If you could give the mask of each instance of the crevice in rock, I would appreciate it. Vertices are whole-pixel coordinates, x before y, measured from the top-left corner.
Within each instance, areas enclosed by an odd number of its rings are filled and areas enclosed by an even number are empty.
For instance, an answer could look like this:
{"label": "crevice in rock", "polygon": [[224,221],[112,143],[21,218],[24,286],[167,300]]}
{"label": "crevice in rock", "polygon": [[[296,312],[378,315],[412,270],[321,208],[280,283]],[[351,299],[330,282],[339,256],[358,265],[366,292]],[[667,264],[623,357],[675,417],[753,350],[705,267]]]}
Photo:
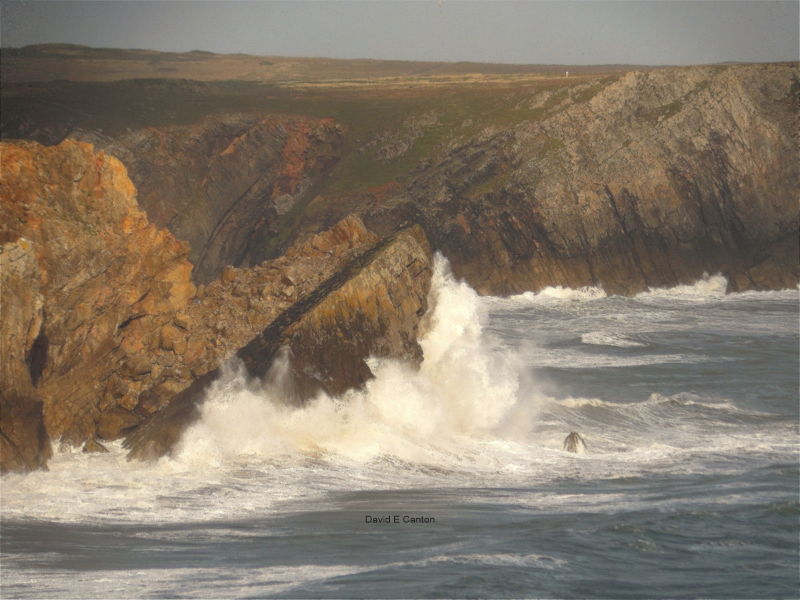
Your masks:
{"label": "crevice in rock", "polygon": [[137,313],[132,315],[126,319],[118,325],[117,330],[121,330],[125,328],[133,322],[146,316],[147,316],[147,313]]}
{"label": "crevice in rock", "polygon": [[31,347],[26,354],[25,358],[33,385],[36,386],[44,370],[46,364],[49,345],[49,341],[43,326]]}

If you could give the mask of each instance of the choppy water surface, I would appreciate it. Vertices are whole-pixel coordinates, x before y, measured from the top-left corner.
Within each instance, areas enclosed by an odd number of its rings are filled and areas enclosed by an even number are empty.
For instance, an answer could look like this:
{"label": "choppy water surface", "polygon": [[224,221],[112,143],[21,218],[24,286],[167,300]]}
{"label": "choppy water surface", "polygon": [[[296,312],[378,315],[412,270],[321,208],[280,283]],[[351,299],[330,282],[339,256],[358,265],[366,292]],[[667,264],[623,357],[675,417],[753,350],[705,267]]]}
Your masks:
{"label": "choppy water surface", "polygon": [[[188,432],[176,456],[155,464],[127,463],[119,447],[104,456],[61,451],[48,472],[2,478],[2,597],[489,597],[626,598],[657,597],[769,598],[798,596],[798,291],[724,295],[725,280],[713,276],[691,286],[655,291],[632,298],[606,297],[601,290],[548,290],[507,299],[479,298],[466,286],[453,281],[440,260],[434,287],[437,307],[423,343],[426,358],[419,373],[393,362],[373,362],[376,378],[365,391],[336,400],[320,398],[300,409],[281,403],[281,390],[250,382],[233,366],[205,406],[203,419]],[[589,448],[582,455],[564,452],[561,441],[571,431],[581,432]],[[402,523],[405,516],[435,521]]]}

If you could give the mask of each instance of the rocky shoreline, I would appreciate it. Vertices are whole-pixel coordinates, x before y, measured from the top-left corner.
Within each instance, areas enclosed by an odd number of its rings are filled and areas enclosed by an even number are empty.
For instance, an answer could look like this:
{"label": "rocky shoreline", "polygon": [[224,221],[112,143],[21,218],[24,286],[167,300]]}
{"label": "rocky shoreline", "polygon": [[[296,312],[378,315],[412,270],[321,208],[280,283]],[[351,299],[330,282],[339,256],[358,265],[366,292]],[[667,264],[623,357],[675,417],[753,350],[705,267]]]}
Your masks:
{"label": "rocky shoreline", "polygon": [[[257,112],[208,114],[189,124],[141,127],[115,134],[87,124],[46,127],[13,114],[4,118],[3,133],[29,132],[36,141],[3,141],[0,189],[0,311],[0,471],[21,471],[45,467],[55,441],[99,452],[104,441],[125,438],[134,458],[152,458],[168,453],[197,413],[204,392],[227,360],[238,356],[252,377],[264,377],[282,348],[290,357],[291,401],[301,402],[321,391],[336,397],[372,377],[364,358],[381,355],[419,364],[422,356],[417,340],[424,325],[433,250],[448,257],[454,272],[483,294],[505,295],[552,286],[602,285],[608,293],[623,294],[695,281],[705,272],[725,274],[731,291],[790,288],[798,284],[800,162],[798,158],[800,95],[796,64],[691,67],[651,70],[511,95],[496,123],[455,122],[440,105],[360,133],[331,117]],[[341,181],[359,164],[410,166],[374,186]],[[428,154],[413,155],[425,143]]]}
{"label": "rocky shoreline", "polygon": [[291,371],[300,399],[322,389],[333,394],[364,383],[371,375],[363,359],[373,355],[419,362],[418,329],[426,309],[431,273],[431,250],[420,228],[411,228],[381,241],[354,216],[290,249],[284,256],[246,270],[227,268],[216,282],[197,288],[191,281],[187,247],[165,230],[154,227],[136,205],[134,189],[120,162],[85,143],[66,141],[51,148],[30,142],[0,145],[7,168],[2,183],[3,233],[2,264],[2,342],[4,347],[2,403],[2,470],[25,470],[44,466],[51,453],[50,440],[97,449],[103,440],[123,438],[157,416],[188,388],[195,403],[202,394],[196,383],[211,381],[222,363],[236,353],[256,377],[265,375],[278,349],[285,346],[292,354]]}

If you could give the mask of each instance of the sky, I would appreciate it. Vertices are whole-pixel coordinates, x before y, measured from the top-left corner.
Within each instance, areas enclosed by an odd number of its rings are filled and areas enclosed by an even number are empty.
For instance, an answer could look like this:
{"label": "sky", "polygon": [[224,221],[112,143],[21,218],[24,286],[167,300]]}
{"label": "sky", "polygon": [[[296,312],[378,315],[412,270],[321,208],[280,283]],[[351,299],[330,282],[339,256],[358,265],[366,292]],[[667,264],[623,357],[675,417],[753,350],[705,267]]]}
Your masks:
{"label": "sky", "polygon": [[168,51],[204,50],[222,53],[242,53],[262,55],[549,64],[692,64],[734,61],[761,62],[798,60],[800,1],[703,0],[674,1],[474,0],[384,0],[362,1],[332,0],[195,1],[103,0],[93,2],[77,0],[41,1],[0,0],[0,44],[5,47],[51,42],[80,44],[97,47],[140,48]]}

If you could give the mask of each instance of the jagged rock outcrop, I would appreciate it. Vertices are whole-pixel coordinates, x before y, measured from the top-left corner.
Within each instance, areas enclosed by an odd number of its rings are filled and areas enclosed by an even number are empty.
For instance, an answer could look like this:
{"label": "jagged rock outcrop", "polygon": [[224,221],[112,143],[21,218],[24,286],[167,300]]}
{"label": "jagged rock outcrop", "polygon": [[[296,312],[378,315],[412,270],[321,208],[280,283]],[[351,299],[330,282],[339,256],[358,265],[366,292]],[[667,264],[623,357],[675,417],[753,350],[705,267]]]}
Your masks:
{"label": "jagged rock outcrop", "polygon": [[[136,207],[134,190],[120,162],[103,154],[95,154],[91,145],[68,142],[49,149],[34,143],[1,144],[4,174],[0,186],[0,234],[6,243],[29,244],[37,267],[25,285],[38,290],[41,315],[36,321],[32,335],[38,342],[38,358],[32,378],[37,396],[43,403],[44,424],[51,438],[79,444],[93,436],[104,413],[119,408],[130,412],[134,420],[139,393],[153,377],[154,363],[159,362],[146,340],[171,320],[175,311],[186,306],[196,291],[189,278],[191,264],[186,260],[187,246],[149,223],[145,214]],[[30,304],[25,289],[18,285],[2,286],[2,305],[13,316],[0,324],[2,340],[12,340],[19,314]]]}
{"label": "jagged rock outcrop", "polygon": [[24,471],[43,467],[51,454],[50,440],[45,429],[41,402],[34,388],[40,377],[47,350],[47,338],[42,330],[43,312],[43,298],[40,290],[41,278],[31,242],[24,238],[9,240],[4,236],[0,252],[0,288],[2,295],[0,306],[0,403],[0,472],[9,470]]}
{"label": "jagged rock outcrop", "polygon": [[[603,285],[609,292],[631,294],[650,286],[668,286],[697,279],[704,272],[723,272],[733,290],[784,288],[798,282],[798,123],[800,88],[797,63],[660,68],[622,74],[615,68],[591,80],[585,76],[504,84],[455,83],[450,91],[413,90],[391,93],[366,83],[351,95],[326,90],[270,89],[181,81],[122,81],[112,84],[61,83],[52,88],[18,86],[5,94],[2,134],[57,141],[69,133],[98,144],[128,164],[150,218],[190,242],[196,283],[216,277],[225,265],[246,266],[281,254],[290,243],[325,229],[350,214],[359,214],[382,237],[412,223],[421,224],[434,247],[449,257],[454,271],[483,293],[507,294],[554,285]],[[54,112],[50,96],[55,93],[70,101]],[[77,111],[82,99],[93,98],[92,111]],[[330,109],[337,122],[316,117]],[[276,116],[288,110],[307,116]]]}
{"label": "jagged rock outcrop", "polygon": [[[322,391],[334,396],[363,384],[373,376],[365,360],[371,356],[397,358],[413,364],[421,362],[422,352],[417,340],[420,334],[421,319],[426,310],[432,272],[432,255],[427,240],[419,227],[412,227],[376,244],[350,261],[347,265],[278,316],[258,335],[236,352],[251,376],[262,378],[267,374],[280,350],[288,351],[288,371],[282,375],[286,402],[300,402]],[[219,368],[199,378],[170,402],[165,410],[153,416],[148,422],[128,436],[125,443],[131,458],[153,460],[171,451],[185,429],[200,417],[200,408],[208,388],[220,374]]]}
{"label": "jagged rock outcrop", "polygon": [[454,271],[483,293],[510,294],[552,285],[603,285],[609,293],[631,294],[651,286],[667,286],[698,279],[703,272],[723,272],[733,290],[786,288],[798,282],[798,241],[800,170],[797,133],[800,96],[796,64],[698,67],[632,72],[615,81],[603,81],[535,96],[528,108],[537,118],[508,128],[487,130],[465,143],[454,143],[412,177],[403,191],[377,210],[369,209],[366,221],[378,230],[389,230],[398,221],[416,221],[424,226],[433,245],[448,255]]}
{"label": "jagged rock outcrop", "polygon": [[168,228],[178,238],[189,242],[195,283],[207,283],[219,276],[225,265],[252,266],[278,254],[279,245],[287,241],[284,230],[291,211],[297,211],[313,186],[338,160],[343,144],[343,130],[334,120],[252,114],[226,114],[205,117],[195,124],[141,129],[110,139],[94,132],[74,131],[69,136],[88,141],[124,162],[138,191],[139,203],[154,224]]}
{"label": "jagged rock outcrop", "polygon": [[289,350],[290,379],[300,401],[322,391],[333,397],[360,385],[373,376],[365,361],[369,356],[398,358],[418,365],[422,359],[422,352],[418,343],[420,320],[426,310],[432,272],[432,253],[423,231],[416,225],[378,243],[362,254],[284,313],[237,353],[253,376],[263,377],[272,363],[271,357],[283,346]]}
{"label": "jagged rock outcrop", "polygon": [[[2,143],[4,174],[0,190],[2,282],[0,341],[4,357],[0,393],[0,465],[3,470],[41,467],[49,455],[49,439],[97,450],[98,440],[122,437],[170,404],[171,398],[218,368],[220,364],[297,305],[308,311],[327,297],[337,298],[334,313],[352,319],[355,332],[364,323],[357,302],[380,303],[381,310],[424,311],[430,253],[420,232],[397,235],[390,248],[402,248],[405,239],[414,239],[419,253],[396,251],[396,262],[384,265],[389,248],[352,217],[294,247],[283,256],[250,269],[226,268],[218,281],[196,288],[192,281],[187,244],[151,224],[136,204],[135,190],[119,161],[85,143],[66,141],[50,148],[32,142]],[[385,337],[361,347],[395,356],[415,356],[417,316],[398,319],[379,313],[368,313],[365,320],[378,320],[373,332]],[[363,286],[349,313],[339,292],[356,276]],[[323,383],[328,387],[354,381],[349,371],[331,371]],[[363,279],[385,267],[394,287],[381,288],[381,279]],[[249,360],[260,360],[263,372],[274,356],[249,352]],[[296,345],[297,357],[315,356],[311,350]],[[418,279],[405,292],[397,286],[410,283],[406,271]],[[396,326],[402,337],[392,339]],[[271,342],[262,332],[259,340]]]}

